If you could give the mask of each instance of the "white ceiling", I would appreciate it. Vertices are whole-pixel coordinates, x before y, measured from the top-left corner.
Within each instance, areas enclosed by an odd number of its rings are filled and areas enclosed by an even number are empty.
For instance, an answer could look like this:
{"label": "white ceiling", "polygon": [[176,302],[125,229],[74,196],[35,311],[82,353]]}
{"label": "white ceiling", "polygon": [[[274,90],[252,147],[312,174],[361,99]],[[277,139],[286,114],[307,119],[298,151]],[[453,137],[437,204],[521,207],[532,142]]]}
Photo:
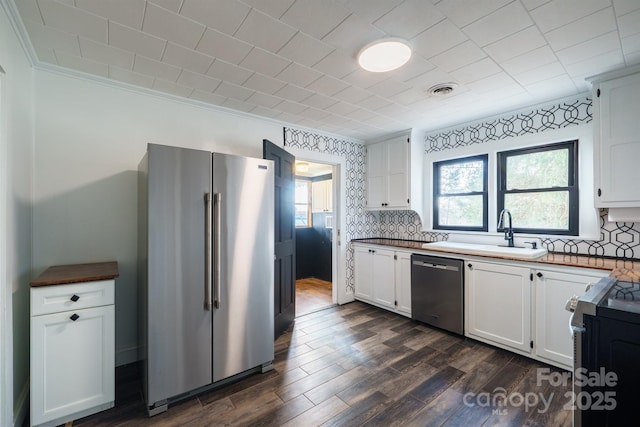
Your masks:
{"label": "white ceiling", "polygon": [[[11,11],[18,12],[36,56],[36,66],[46,67],[50,64],[120,82],[347,137],[368,140],[410,128],[434,130],[534,104],[583,93],[591,89],[583,78],[640,62],[640,0],[202,0],[4,0]],[[362,46],[377,38],[389,36],[406,38],[415,51],[408,65],[388,73],[371,73],[359,69],[355,57]],[[440,98],[426,95],[427,88],[442,82],[455,82],[459,85],[452,95]]]}

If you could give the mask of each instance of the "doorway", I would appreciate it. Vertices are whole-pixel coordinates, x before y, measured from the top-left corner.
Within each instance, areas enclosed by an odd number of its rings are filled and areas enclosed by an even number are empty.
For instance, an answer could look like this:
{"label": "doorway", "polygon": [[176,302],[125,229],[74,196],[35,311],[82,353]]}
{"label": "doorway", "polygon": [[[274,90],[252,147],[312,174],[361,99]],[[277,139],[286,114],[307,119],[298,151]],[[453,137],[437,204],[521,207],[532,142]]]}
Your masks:
{"label": "doorway", "polygon": [[296,262],[296,280],[295,311],[297,317],[333,306],[336,300],[333,294],[333,251],[335,207],[335,192],[334,187],[335,173],[333,165],[309,161],[297,158],[295,164],[295,186]]}

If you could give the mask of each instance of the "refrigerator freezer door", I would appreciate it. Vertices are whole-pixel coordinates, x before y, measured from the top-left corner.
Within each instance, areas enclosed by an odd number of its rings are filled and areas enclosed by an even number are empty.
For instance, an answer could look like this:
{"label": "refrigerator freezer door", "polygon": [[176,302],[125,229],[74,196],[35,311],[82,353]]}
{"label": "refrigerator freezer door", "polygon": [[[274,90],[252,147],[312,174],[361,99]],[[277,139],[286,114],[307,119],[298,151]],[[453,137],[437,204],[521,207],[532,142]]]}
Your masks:
{"label": "refrigerator freezer door", "polygon": [[214,266],[213,355],[214,382],[272,361],[274,356],[274,289],[274,203],[273,199],[274,187],[273,163],[268,160],[249,158],[213,153],[213,195],[218,204],[214,208],[214,224],[220,224],[214,231],[214,241],[219,240],[219,252],[214,251],[214,259],[220,262]]}
{"label": "refrigerator freezer door", "polygon": [[211,152],[149,144],[148,150],[148,230],[147,347],[148,405],[153,406],[158,402],[212,383],[212,312],[206,308],[206,269],[205,250],[207,242],[205,222],[207,217],[206,196],[211,190]]}

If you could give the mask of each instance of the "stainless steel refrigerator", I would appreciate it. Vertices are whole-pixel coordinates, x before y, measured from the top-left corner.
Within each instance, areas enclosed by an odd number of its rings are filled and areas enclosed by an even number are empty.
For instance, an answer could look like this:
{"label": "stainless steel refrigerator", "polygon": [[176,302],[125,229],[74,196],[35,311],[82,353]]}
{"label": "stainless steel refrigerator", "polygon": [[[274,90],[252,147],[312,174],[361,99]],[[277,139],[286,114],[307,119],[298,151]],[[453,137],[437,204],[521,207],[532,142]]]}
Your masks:
{"label": "stainless steel refrigerator", "polygon": [[167,404],[240,374],[271,369],[274,353],[274,176],[272,161],[154,144],[150,144],[139,168],[139,220],[140,282],[139,309],[145,398],[149,414],[154,415],[167,409]]}

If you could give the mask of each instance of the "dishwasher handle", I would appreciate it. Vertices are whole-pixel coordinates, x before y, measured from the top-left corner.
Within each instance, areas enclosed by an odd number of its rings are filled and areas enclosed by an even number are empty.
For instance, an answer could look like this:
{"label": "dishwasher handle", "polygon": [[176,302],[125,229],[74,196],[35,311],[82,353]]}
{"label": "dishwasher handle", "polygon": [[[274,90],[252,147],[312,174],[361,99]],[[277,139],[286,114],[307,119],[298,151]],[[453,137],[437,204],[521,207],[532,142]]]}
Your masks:
{"label": "dishwasher handle", "polygon": [[428,262],[414,260],[412,263],[417,266],[421,267],[432,268],[443,270],[454,271],[459,271],[459,267],[457,266],[448,265],[444,264],[439,264]]}

